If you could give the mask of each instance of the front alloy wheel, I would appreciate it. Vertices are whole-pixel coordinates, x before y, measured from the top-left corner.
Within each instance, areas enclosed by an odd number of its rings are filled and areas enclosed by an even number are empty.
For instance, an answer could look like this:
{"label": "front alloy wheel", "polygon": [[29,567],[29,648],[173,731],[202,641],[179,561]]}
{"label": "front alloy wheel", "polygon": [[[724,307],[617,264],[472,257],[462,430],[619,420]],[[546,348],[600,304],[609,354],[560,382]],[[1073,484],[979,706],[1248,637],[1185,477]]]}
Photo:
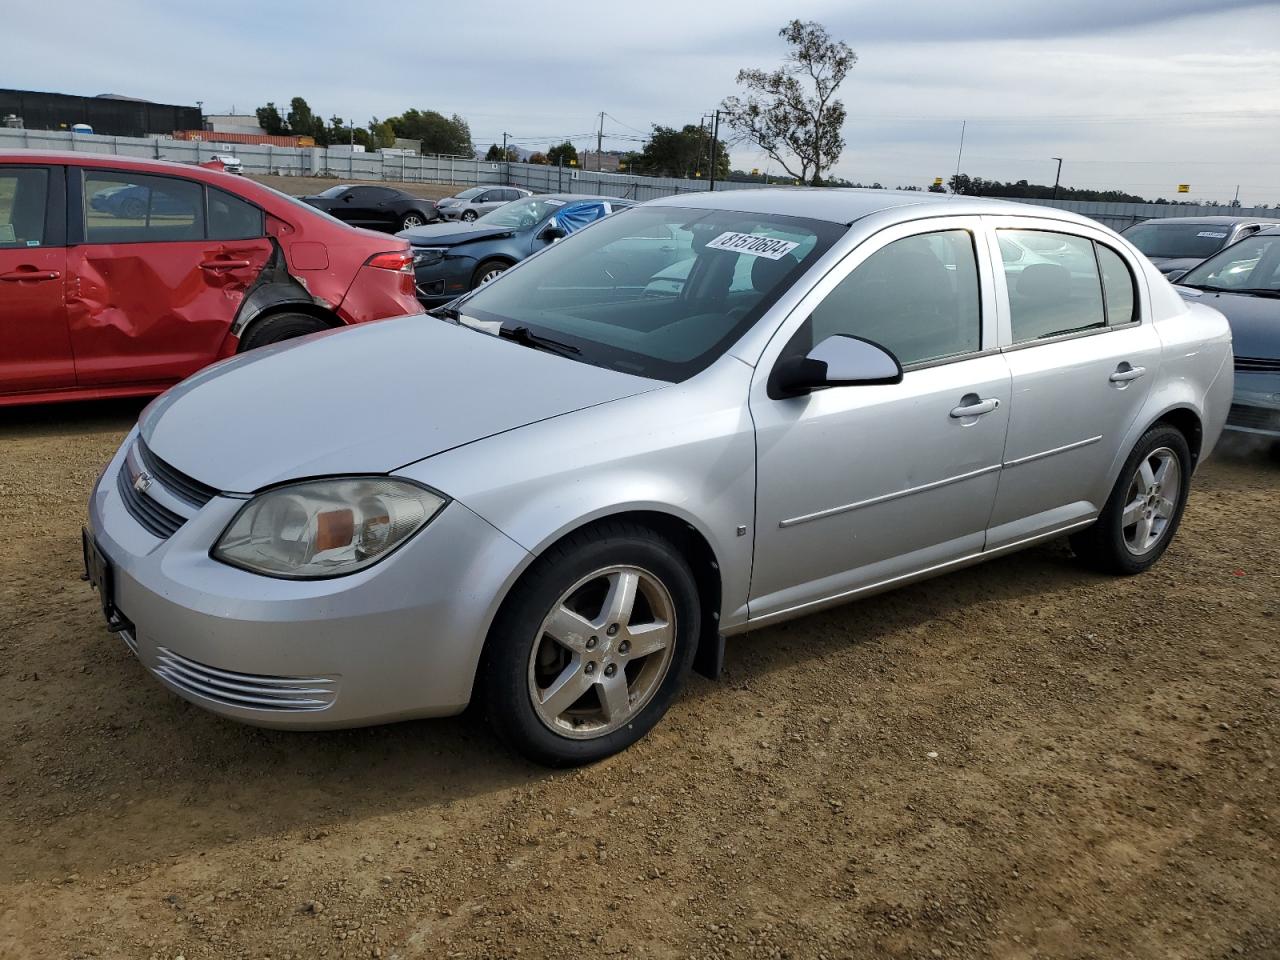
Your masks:
{"label": "front alloy wheel", "polygon": [[647,705],[670,669],[676,628],[674,606],[668,589],[652,574],[638,567],[619,565],[592,571],[563,594],[541,624],[531,650],[528,667],[529,692],[539,719],[559,735],[574,738],[593,738],[616,730]]}

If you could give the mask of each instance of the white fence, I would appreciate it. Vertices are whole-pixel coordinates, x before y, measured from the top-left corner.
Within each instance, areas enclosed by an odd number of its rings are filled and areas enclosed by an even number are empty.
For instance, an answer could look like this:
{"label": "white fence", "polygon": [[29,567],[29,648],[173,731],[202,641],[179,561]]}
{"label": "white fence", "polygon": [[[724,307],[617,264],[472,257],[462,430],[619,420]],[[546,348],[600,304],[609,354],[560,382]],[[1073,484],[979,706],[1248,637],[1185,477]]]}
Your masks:
{"label": "white fence", "polygon": [[[0,149],[69,150],[199,163],[219,154],[239,157],[247,173],[295,176],[328,176],[342,179],[430,183],[462,186],[497,184],[519,186],[539,192],[588,193],[629,198],[641,201],[682,193],[707,191],[710,185],[706,179],[659,178],[520,163],[491,162],[472,158],[353,152],[343,148],[299,148],[154,138],[137,138],[72,134],[66,131],[42,131],[0,128]],[[1027,200],[1033,204],[1056,207],[1085,215],[1118,230],[1144,219],[1177,216],[1239,216],[1280,217],[1280,209],[1058,200]],[[716,190],[761,188],[763,183],[717,182]]]}

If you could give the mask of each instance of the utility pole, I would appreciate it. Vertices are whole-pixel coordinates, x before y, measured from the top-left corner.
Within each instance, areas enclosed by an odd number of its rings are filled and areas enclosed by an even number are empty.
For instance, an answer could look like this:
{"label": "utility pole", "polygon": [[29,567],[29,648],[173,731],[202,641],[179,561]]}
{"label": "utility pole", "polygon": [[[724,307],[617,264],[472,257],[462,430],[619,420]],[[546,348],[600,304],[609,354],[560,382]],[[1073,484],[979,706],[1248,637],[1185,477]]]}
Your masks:
{"label": "utility pole", "polygon": [[502,162],[506,163],[509,162],[508,147],[507,148],[509,134],[505,131],[503,133]]}
{"label": "utility pole", "polygon": [[714,193],[716,181],[716,174],[718,138],[718,132],[720,117],[720,110],[716,109],[714,115],[710,154],[711,165],[710,176],[710,190]]}
{"label": "utility pole", "polygon": [[605,114],[602,110],[599,115],[600,119],[600,123],[598,131],[597,144],[597,172],[600,172],[602,168],[602,151],[603,125]]}
{"label": "utility pole", "polygon": [[1053,200],[1056,201],[1058,199],[1059,191],[1060,176],[1063,159],[1059,157],[1054,157],[1050,159],[1057,160],[1057,172],[1055,176],[1055,180],[1053,194]]}

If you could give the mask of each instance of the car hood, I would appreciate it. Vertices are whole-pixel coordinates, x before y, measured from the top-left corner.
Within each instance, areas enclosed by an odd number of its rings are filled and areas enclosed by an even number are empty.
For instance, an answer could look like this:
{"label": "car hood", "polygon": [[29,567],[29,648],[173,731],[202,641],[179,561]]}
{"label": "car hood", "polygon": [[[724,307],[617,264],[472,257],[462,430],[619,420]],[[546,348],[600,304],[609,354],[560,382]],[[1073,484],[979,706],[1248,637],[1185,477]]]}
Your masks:
{"label": "car hood", "polygon": [[421,314],[335,330],[264,348],[215,364],[171,389],[144,411],[140,426],[145,441],[158,457],[192,478],[226,492],[249,493],[282,481],[338,474],[381,473],[505,431],[663,386],[662,382],[595,367]]}
{"label": "car hood", "polygon": [[1150,257],[1151,262],[1157,266],[1161,273],[1167,275],[1174,273],[1184,272],[1204,261],[1202,258],[1184,258]]}
{"label": "car hood", "polygon": [[1280,299],[1276,299],[1240,294],[1205,291],[1179,286],[1177,290],[1187,300],[1211,306],[1225,315],[1232,330],[1233,351],[1236,356],[1264,359],[1280,359]]}
{"label": "car hood", "polygon": [[400,232],[398,236],[417,246],[454,246],[477,241],[513,235],[516,231],[509,227],[498,227],[477,223],[472,224],[451,222],[447,222],[417,227]]}

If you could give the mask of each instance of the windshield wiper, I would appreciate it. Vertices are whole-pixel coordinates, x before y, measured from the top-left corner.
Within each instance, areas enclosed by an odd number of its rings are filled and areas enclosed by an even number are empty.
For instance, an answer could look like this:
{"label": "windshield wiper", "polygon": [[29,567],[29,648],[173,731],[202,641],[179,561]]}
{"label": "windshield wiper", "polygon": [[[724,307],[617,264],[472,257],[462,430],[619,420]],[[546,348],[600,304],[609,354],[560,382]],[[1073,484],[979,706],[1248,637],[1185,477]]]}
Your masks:
{"label": "windshield wiper", "polygon": [[426,311],[427,315],[457,323],[459,322],[461,316],[460,312],[456,307],[449,304],[446,304]]}
{"label": "windshield wiper", "polygon": [[525,346],[565,356],[581,354],[581,350],[569,344],[534,333],[526,326],[522,325],[511,327],[503,327],[498,331],[500,336]]}
{"label": "windshield wiper", "polygon": [[1241,288],[1230,291],[1233,292],[1272,298],[1280,298],[1280,289],[1266,288]]}
{"label": "windshield wiper", "polygon": [[1178,285],[1209,292],[1231,293],[1273,298],[1280,298],[1280,290],[1267,288],[1227,287],[1209,284],[1190,284],[1184,283]]}

